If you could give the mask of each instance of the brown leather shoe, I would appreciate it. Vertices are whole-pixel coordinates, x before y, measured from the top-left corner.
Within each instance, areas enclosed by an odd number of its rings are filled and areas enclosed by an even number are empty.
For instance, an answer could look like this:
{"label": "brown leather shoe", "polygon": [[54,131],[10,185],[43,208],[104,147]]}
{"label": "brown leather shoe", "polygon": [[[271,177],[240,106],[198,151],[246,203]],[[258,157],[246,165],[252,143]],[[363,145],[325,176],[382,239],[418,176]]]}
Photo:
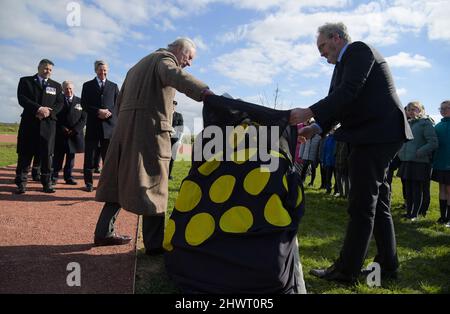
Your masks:
{"label": "brown leather shoe", "polygon": [[123,235],[119,235],[115,234],[111,236],[103,238],[97,237],[95,237],[94,242],[95,246],[105,246],[120,245],[124,245],[129,243],[132,239],[131,237]]}

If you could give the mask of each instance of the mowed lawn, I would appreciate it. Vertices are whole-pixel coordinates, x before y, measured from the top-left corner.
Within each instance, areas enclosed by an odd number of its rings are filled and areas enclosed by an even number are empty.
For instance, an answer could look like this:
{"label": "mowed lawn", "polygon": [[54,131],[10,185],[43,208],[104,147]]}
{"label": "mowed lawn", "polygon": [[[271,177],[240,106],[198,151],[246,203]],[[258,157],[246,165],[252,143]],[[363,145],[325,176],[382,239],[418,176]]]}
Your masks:
{"label": "mowed lawn", "polygon": [[[2,143],[0,140],[0,167],[9,165],[17,163],[16,144],[12,143]],[[0,123],[0,134],[13,135],[17,134],[19,125],[14,123]]]}
{"label": "mowed lawn", "polygon": [[[319,190],[320,182],[320,175],[318,172],[314,187],[305,189],[306,212],[299,226],[299,234],[300,252],[308,293],[359,294],[375,294],[386,293],[390,294],[419,293],[450,293],[450,229],[435,223],[439,216],[438,201],[438,185],[432,181],[431,194],[432,201],[427,217],[416,222],[406,221],[400,218],[404,211],[402,207],[403,202],[400,179],[395,178],[393,184],[392,208],[397,237],[398,251],[400,262],[400,276],[398,280],[383,282],[381,287],[370,287],[363,281],[354,286],[338,284],[318,279],[308,274],[309,270],[313,268],[329,266],[338,255],[342,244],[347,220],[346,201],[326,194],[323,190]],[[150,257],[144,254],[142,241],[140,237],[138,244],[137,270],[136,281],[136,293],[178,293],[165,271],[163,257]],[[168,215],[172,211],[181,182],[188,172],[191,164],[187,161],[175,162],[173,170],[174,180],[170,181],[169,189],[170,191]],[[376,251],[375,242],[372,241],[366,262],[366,266],[372,261]]]}

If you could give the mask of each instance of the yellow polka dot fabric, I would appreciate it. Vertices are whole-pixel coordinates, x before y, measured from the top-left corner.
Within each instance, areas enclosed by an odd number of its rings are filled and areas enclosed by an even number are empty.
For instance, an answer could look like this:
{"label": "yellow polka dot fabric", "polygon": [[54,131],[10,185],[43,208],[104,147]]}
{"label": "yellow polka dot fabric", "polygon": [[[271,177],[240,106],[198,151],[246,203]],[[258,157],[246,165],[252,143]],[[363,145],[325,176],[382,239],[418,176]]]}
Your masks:
{"label": "yellow polka dot fabric", "polygon": [[223,203],[228,200],[232,193],[235,185],[236,180],[234,176],[230,175],[223,175],[216,179],[213,183],[209,189],[209,196],[212,202],[217,203]]}
{"label": "yellow polka dot fabric", "polygon": [[200,201],[202,197],[202,191],[199,184],[191,180],[185,180],[182,184],[175,206],[175,209],[181,212],[186,212],[190,211],[195,208]]}
{"label": "yellow polka dot fabric", "polygon": [[251,211],[247,207],[241,206],[236,206],[224,212],[219,221],[219,225],[222,231],[232,233],[244,233],[248,231],[253,224],[253,215]]}
{"label": "yellow polka dot fabric", "polygon": [[167,251],[176,251],[177,247],[199,247],[214,239],[226,238],[226,234],[237,234],[241,235],[258,233],[288,227],[298,222],[303,208],[303,192],[302,187],[289,178],[293,175],[289,170],[289,162],[282,153],[272,154],[272,158],[278,158],[279,166],[274,172],[261,162],[249,160],[250,150],[246,149],[247,153],[241,162],[211,159],[198,165],[197,169],[192,169],[189,175],[182,183],[171,219],[166,227],[164,245]]}
{"label": "yellow polka dot fabric", "polygon": [[[220,118],[227,116],[231,121],[243,116],[245,121],[232,127],[230,132],[225,130],[228,125],[223,125],[222,147],[212,145],[212,138],[202,138],[202,148],[216,147],[221,152],[209,152],[220,158],[210,158],[203,160],[194,160],[188,175],[182,182],[172,213],[165,229],[163,245],[166,250],[164,258],[168,274],[178,285],[202,293],[284,293],[292,287],[294,257],[298,252],[296,241],[299,222],[303,213],[304,203],[303,191],[298,174],[292,171],[293,164],[289,153],[278,147],[265,150],[268,161],[262,158],[257,135],[251,128],[265,126],[264,121],[256,123],[247,120],[248,113],[238,113],[247,105],[241,102],[235,103],[209,95],[206,99],[217,99],[225,102],[234,109],[224,113],[230,107],[215,107],[213,102],[204,106],[204,120]],[[288,112],[278,111],[263,115],[266,109],[257,108],[258,117],[268,118],[276,125],[288,125]],[[270,134],[263,141],[271,139]],[[252,147],[252,141],[258,144]],[[286,121],[279,124],[280,119]],[[296,144],[296,136],[292,139]],[[273,163],[276,167],[268,167]],[[253,111],[253,105],[248,107]]]}
{"label": "yellow polka dot fabric", "polygon": [[197,246],[201,244],[206,240],[213,234],[215,227],[215,220],[210,214],[206,213],[200,213],[193,216],[189,221],[187,225],[185,230],[185,234],[186,242],[192,246]]}

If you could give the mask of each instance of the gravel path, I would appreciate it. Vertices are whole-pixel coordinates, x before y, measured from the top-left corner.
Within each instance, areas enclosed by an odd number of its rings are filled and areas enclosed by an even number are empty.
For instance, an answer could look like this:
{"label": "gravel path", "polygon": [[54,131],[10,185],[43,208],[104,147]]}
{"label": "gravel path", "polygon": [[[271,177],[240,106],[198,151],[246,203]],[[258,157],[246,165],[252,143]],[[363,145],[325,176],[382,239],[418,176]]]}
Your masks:
{"label": "gravel path", "polygon": [[[138,216],[124,211],[120,212],[116,227],[117,233],[131,235],[134,239],[130,244],[121,246],[93,247],[93,233],[102,204],[94,201],[94,192],[89,193],[82,190],[83,185],[82,170],[83,154],[77,154],[74,175],[77,186],[65,185],[63,181],[56,186],[56,194],[44,194],[40,183],[29,181],[27,194],[13,195],[14,187],[15,166],[11,166],[0,168],[0,293],[134,293],[134,286],[136,255],[136,239]],[[80,286],[69,286],[66,281],[77,283],[76,268],[67,268],[70,262],[78,263],[80,271]],[[94,187],[97,183],[98,175],[95,176]]]}

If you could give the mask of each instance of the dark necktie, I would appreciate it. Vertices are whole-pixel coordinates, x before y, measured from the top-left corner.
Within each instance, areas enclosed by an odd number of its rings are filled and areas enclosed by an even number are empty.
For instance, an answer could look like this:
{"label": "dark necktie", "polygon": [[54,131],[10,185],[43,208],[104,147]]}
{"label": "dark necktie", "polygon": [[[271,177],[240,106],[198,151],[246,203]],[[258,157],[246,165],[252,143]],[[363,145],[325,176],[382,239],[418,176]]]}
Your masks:
{"label": "dark necktie", "polygon": [[41,83],[42,85],[42,87],[44,90],[47,84],[46,80],[43,79]]}

